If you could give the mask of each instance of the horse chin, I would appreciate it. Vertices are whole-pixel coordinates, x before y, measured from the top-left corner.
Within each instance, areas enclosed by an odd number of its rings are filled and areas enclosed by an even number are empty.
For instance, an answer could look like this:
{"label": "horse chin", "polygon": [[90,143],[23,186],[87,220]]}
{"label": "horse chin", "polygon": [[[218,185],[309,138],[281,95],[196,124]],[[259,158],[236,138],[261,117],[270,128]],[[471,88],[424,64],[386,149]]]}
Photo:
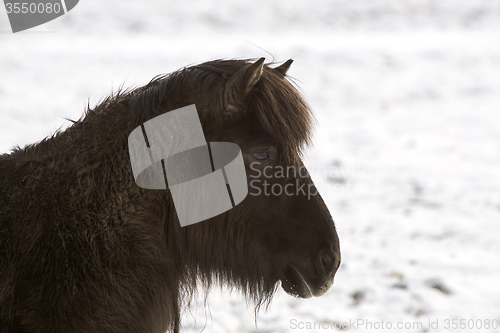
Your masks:
{"label": "horse chin", "polygon": [[283,290],[290,295],[301,298],[312,298],[313,294],[310,287],[300,272],[293,266],[288,266],[285,271],[285,277],[281,281]]}
{"label": "horse chin", "polygon": [[333,283],[333,278],[327,280],[317,281],[313,278],[309,279],[303,277],[305,276],[294,266],[290,265],[285,270],[285,277],[281,281],[283,290],[294,297],[305,298],[318,297],[324,295],[330,288]]}

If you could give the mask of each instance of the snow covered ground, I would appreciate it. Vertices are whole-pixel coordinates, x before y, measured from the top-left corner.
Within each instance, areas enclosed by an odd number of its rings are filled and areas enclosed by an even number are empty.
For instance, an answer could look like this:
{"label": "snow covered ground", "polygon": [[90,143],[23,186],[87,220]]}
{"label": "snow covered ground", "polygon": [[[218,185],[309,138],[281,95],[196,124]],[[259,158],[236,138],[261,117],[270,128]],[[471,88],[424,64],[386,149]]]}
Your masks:
{"label": "snow covered ground", "polygon": [[[323,297],[307,300],[293,299],[280,290],[268,311],[254,315],[241,296],[227,291],[211,293],[208,311],[201,305],[183,314],[184,332],[256,332],[255,318],[259,332],[327,332],[347,322],[351,331],[375,332],[388,330],[414,332],[500,332],[500,55],[500,0],[393,1],[385,0],[327,1],[221,1],[150,1],[83,0],[69,14],[37,28],[19,34],[11,34],[5,11],[0,8],[0,153],[7,152],[11,147],[34,142],[70,124],[64,118],[79,119],[89,99],[92,106],[118,86],[142,86],[155,75],[216,58],[261,57],[278,60],[296,59],[289,73],[295,78],[318,116],[314,145],[308,152],[306,162],[335,220],[340,237],[343,262],[331,291]],[[470,329],[447,329],[454,319],[465,319]],[[314,329],[300,328],[317,323]]]}

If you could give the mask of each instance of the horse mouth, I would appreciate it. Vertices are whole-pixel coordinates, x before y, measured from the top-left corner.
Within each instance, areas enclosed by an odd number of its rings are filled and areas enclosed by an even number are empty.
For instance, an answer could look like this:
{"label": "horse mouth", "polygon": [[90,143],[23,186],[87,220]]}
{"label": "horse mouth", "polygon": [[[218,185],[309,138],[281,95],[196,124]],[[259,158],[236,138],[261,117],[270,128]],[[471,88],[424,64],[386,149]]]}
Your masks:
{"label": "horse mouth", "polygon": [[293,266],[287,266],[285,273],[285,278],[281,280],[283,290],[290,295],[301,298],[310,298],[314,295],[310,287],[300,272]]}

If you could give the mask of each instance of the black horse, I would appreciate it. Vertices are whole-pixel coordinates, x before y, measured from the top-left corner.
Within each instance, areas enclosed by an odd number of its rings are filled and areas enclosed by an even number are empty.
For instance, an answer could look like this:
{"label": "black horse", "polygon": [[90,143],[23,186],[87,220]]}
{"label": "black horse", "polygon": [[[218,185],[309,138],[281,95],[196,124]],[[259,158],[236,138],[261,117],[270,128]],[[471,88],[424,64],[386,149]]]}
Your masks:
{"label": "black horse", "polygon": [[[187,305],[199,283],[208,288],[220,284],[239,288],[258,309],[270,302],[279,282],[286,293],[303,298],[323,295],[330,287],[340,263],[339,240],[329,211],[315,188],[300,159],[301,152],[308,143],[312,121],[311,111],[298,91],[285,77],[292,60],[274,68],[265,65],[263,58],[253,62],[246,60],[217,60],[186,68],[154,79],[144,87],[111,95],[69,128],[39,142],[0,156],[0,332],[151,332],[180,331],[180,308]],[[250,189],[247,197],[236,207],[211,219],[184,227],[180,226],[169,190],[146,190],[135,185],[127,143],[128,136],[134,128],[161,114],[195,103],[207,141],[233,142],[241,147]]]}

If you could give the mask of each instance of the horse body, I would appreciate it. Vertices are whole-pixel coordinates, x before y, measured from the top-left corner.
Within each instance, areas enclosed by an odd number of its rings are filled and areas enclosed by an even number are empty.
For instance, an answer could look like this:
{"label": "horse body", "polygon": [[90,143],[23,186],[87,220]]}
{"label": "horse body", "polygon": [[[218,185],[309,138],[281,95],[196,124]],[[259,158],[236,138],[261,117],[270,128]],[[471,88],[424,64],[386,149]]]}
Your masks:
{"label": "horse body", "polygon": [[[331,216],[319,195],[309,198],[302,195],[250,195],[238,206],[227,212],[203,222],[181,228],[168,190],[143,190],[134,183],[127,146],[127,136],[133,129],[157,115],[191,104],[196,104],[206,140],[236,142],[242,149],[248,180],[267,181],[272,185],[284,187],[290,183],[290,177],[265,177],[279,167],[303,168],[299,153],[309,139],[311,114],[301,96],[285,78],[290,62],[274,69],[264,65],[262,59],[254,63],[241,60],[218,60],[186,68],[154,80],[144,87],[110,96],[66,130],[40,142],[0,156],[0,332],[150,332],[179,331],[180,308],[187,303],[199,280],[208,288],[217,283],[238,287],[259,307],[270,302],[280,280],[285,291],[299,297],[320,296],[326,292],[340,263],[339,242]],[[296,181],[309,188],[315,188],[309,177]]]}

